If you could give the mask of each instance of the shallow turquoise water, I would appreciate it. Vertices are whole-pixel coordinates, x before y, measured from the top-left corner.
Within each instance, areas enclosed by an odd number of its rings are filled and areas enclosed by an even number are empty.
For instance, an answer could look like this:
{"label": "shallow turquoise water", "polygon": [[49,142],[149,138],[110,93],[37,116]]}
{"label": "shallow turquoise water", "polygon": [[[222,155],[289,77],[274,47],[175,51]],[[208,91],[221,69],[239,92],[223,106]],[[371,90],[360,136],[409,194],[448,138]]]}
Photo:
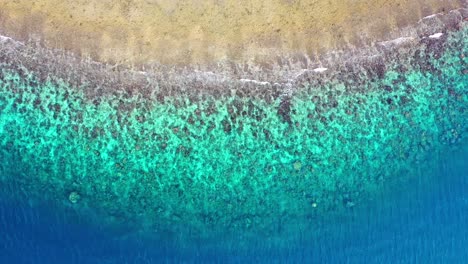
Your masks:
{"label": "shallow turquoise water", "polygon": [[468,242],[466,223],[468,204],[468,197],[465,190],[468,188],[467,171],[468,149],[436,158],[438,167],[432,171],[422,170],[421,180],[413,180],[404,187],[400,186],[397,190],[387,190],[375,201],[354,211],[349,211],[334,221],[329,221],[316,228],[313,236],[305,234],[292,243],[283,251],[267,248],[262,243],[254,244],[248,253],[238,254],[231,247],[231,252],[206,250],[203,244],[194,244],[184,250],[167,245],[164,240],[143,239],[140,235],[130,236],[121,236],[121,230],[114,230],[97,225],[89,225],[89,218],[95,218],[96,223],[102,222],[98,216],[83,216],[73,211],[28,204],[27,196],[10,200],[0,199],[0,230],[2,234],[2,243],[0,247],[0,261],[7,263],[98,263],[179,263],[298,263],[302,262],[325,263],[440,263],[444,262],[463,263],[468,256],[465,249]]}
{"label": "shallow turquoise water", "polygon": [[[409,188],[415,182],[429,190],[447,170],[440,167],[448,162],[441,157],[461,154],[467,145],[468,35],[465,21],[460,30],[446,33],[441,39],[420,39],[416,45],[382,52],[376,60],[346,61],[322,74],[305,73],[292,83],[293,94],[283,92],[282,87],[224,82],[223,89],[231,91],[220,95],[209,91],[175,93],[160,80],[149,80],[146,87],[108,92],[103,87],[110,84],[77,71],[55,75],[52,64],[34,64],[36,58],[7,55],[4,51],[1,63],[0,94],[0,181],[5,198],[26,201],[26,208],[45,204],[65,213],[66,220],[58,223],[77,221],[79,226],[111,228],[117,237],[138,236],[164,244],[163,248],[185,254],[213,252],[213,256],[262,254],[273,250],[282,258],[320,240],[323,232],[334,242],[348,243],[343,226],[352,225],[349,219],[368,215],[367,208],[392,208],[391,199],[400,200],[396,194],[411,195]],[[305,259],[315,254],[302,251]],[[11,58],[26,58],[23,64]],[[81,76],[81,82],[75,83],[76,76]],[[463,153],[460,160],[467,160]]]}

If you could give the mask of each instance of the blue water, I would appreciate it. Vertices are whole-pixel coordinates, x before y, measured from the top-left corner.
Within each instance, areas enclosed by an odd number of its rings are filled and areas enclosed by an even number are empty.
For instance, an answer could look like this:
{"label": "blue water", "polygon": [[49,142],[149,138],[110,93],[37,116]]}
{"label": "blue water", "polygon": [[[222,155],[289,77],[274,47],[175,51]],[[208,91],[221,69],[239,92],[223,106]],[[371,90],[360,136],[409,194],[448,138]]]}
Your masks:
{"label": "blue water", "polygon": [[[389,190],[378,199],[363,208],[357,208],[352,212],[324,225],[317,233],[318,237],[311,239],[303,238],[304,243],[291,245],[289,252],[276,253],[272,251],[265,255],[261,253],[244,256],[213,254],[194,249],[190,255],[183,256],[163,243],[136,236],[125,236],[125,230],[102,228],[97,224],[90,223],[80,219],[80,214],[72,211],[56,211],[46,205],[30,205],[26,199],[10,201],[3,197],[0,203],[0,263],[197,263],[346,263],[467,263],[468,255],[468,192],[468,151],[460,152],[439,158],[438,169],[431,172],[421,171],[422,181],[416,180],[396,190]],[[258,249],[252,247],[252,252],[267,252],[261,245],[257,245]]]}
{"label": "blue water", "polygon": [[[36,55],[13,53],[6,47],[0,75],[0,227],[0,263],[388,263],[468,263],[468,227],[468,185],[467,98],[468,28],[458,12],[451,13],[462,29],[437,40],[421,38],[413,50],[384,54],[389,61],[384,68],[375,63],[355,73],[339,71],[333,85],[320,86],[323,80],[303,78],[308,84],[292,98],[252,100],[243,112],[242,94],[201,106],[178,93],[167,104],[157,96],[149,97],[155,104],[147,110],[145,97],[126,95],[102,96],[109,103],[87,100],[82,91],[62,81],[52,82],[54,72],[65,71],[63,67],[45,63],[34,72]],[[85,76],[79,67],[68,75]],[[44,72],[47,81],[30,76],[41,76]],[[129,111],[131,105],[139,105],[135,111]],[[85,88],[90,93],[98,85]]]}

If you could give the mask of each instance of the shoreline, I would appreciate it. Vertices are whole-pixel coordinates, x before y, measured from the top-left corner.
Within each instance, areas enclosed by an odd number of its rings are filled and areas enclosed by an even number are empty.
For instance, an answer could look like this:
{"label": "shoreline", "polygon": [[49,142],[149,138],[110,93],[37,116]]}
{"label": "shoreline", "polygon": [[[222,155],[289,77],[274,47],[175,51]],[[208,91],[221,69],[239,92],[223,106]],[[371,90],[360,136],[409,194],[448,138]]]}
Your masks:
{"label": "shoreline", "polygon": [[416,23],[418,19],[431,14],[468,6],[465,0],[439,1],[435,0],[397,1],[380,0],[336,1],[288,1],[278,0],[268,1],[256,0],[245,3],[230,0],[221,2],[201,1],[196,2],[159,0],[147,1],[139,0],[125,1],[65,1],[21,0],[13,2],[0,0],[0,33],[24,41],[40,42],[45,47],[70,51],[83,58],[89,57],[96,61],[138,69],[146,67],[186,67],[206,71],[235,70],[229,68],[232,64],[270,70],[274,67],[292,67],[309,68],[309,64],[321,58],[321,54],[335,50],[354,49],[369,45],[380,39],[389,39],[392,34]]}
{"label": "shoreline", "polygon": [[[258,233],[273,235],[284,234],[296,227],[309,227],[319,215],[351,209],[368,198],[368,192],[377,192],[382,185],[414,176],[414,164],[424,164],[424,159],[434,151],[464,144],[466,128],[463,122],[463,83],[451,83],[451,80],[466,80],[462,67],[466,62],[466,23],[467,9],[462,9],[443,16],[430,16],[418,29],[408,30],[418,36],[385,42],[356,52],[330,54],[325,63],[300,74],[288,83],[288,77],[296,71],[273,71],[274,75],[258,72],[228,75],[200,72],[193,69],[150,71],[146,74],[79,59],[59,50],[52,51],[38,46],[23,46],[4,38],[0,51],[2,70],[2,96],[8,97],[7,104],[0,107],[12,117],[0,115],[2,132],[7,135],[1,145],[5,159],[23,165],[20,169],[25,174],[10,180],[32,190],[32,194],[72,207],[91,207],[117,221],[132,220],[149,230],[159,230],[160,234],[182,240],[184,235],[201,239],[229,230],[234,234],[244,230],[249,236]],[[74,205],[69,202],[70,193],[79,193],[82,199]],[[279,85],[263,82],[276,75]],[[396,172],[406,172],[402,178],[394,179]],[[450,108],[446,108],[440,96],[446,98]]]}
{"label": "shoreline", "polygon": [[356,49],[343,49],[322,54],[314,63],[309,63],[306,68],[294,64],[290,59],[284,58],[286,62],[283,66],[272,64],[269,69],[262,68],[257,65],[245,65],[232,62],[221,64],[214,68],[202,69],[194,67],[169,67],[162,65],[146,65],[146,70],[134,69],[121,65],[114,65],[94,61],[89,57],[81,59],[70,52],[63,51],[59,49],[48,49],[37,43],[28,43],[20,42],[6,36],[2,36],[4,45],[0,50],[17,58],[7,57],[3,60],[19,60],[28,68],[33,68],[38,70],[40,76],[52,75],[65,80],[75,87],[81,87],[82,76],[78,73],[85,73],[89,85],[94,80],[100,80],[95,83],[102,88],[97,91],[88,91],[87,97],[91,100],[96,96],[123,92],[133,94],[140,94],[144,97],[154,97],[154,91],[148,91],[142,87],[159,85],[158,97],[164,97],[187,93],[195,99],[201,95],[218,97],[232,95],[233,90],[228,87],[237,87],[245,96],[264,97],[265,90],[276,97],[282,95],[291,95],[291,86],[300,86],[304,79],[312,80],[316,83],[338,78],[339,71],[343,69],[350,70],[354,68],[353,64],[357,64],[379,75],[378,71],[385,70],[384,61],[386,56],[401,49],[407,49],[426,41],[437,41],[444,38],[445,33],[451,30],[455,30],[464,21],[468,21],[468,8],[459,8],[443,14],[439,13],[430,15],[423,18],[415,25],[409,26],[394,34],[391,39],[377,41],[371,45]]}

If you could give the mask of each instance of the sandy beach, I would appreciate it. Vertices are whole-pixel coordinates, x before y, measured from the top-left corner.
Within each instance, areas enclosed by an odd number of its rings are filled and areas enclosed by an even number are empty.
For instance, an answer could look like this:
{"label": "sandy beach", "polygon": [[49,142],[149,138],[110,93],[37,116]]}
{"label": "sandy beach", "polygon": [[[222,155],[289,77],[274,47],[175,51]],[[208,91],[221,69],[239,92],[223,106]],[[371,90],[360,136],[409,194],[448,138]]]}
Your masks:
{"label": "sandy beach", "polygon": [[407,0],[311,1],[278,0],[270,1],[213,1],[143,0],[95,1],[24,0],[14,1],[0,0],[0,34],[10,36],[20,40],[33,40],[40,41],[48,47],[65,49],[101,61],[132,66],[153,63],[168,65],[208,65],[228,61],[240,63],[246,62],[261,65],[281,63],[279,58],[291,58],[298,60],[315,57],[322,52],[350,46],[355,47],[377,40],[385,39],[391,32],[414,23],[428,15],[450,10],[464,5],[463,0],[452,0],[440,1],[436,0],[412,1]]}

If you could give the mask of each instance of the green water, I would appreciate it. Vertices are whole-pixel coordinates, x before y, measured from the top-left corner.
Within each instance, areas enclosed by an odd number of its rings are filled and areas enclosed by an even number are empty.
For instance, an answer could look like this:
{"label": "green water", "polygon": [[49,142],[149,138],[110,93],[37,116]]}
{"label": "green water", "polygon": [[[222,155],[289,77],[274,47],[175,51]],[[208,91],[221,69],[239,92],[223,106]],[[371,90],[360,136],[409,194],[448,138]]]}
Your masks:
{"label": "green water", "polygon": [[[461,30],[450,33],[448,37],[386,54],[383,71],[353,63],[353,70],[342,69],[295,82],[293,96],[276,96],[269,99],[232,94],[220,96],[207,94],[194,101],[192,96],[181,94],[159,98],[147,98],[137,94],[116,93],[104,95],[97,100],[90,100],[86,95],[86,90],[97,89],[92,80],[85,80],[79,88],[58,77],[40,78],[34,69],[3,62],[1,66],[0,91],[0,179],[3,184],[14,182],[28,197],[78,209],[89,208],[98,212],[105,221],[123,223],[179,241],[214,237],[218,234],[264,235],[272,240],[286,233],[310,231],[317,219],[325,215],[360,206],[388,185],[403,184],[420,170],[429,166],[426,161],[434,155],[466,144],[468,88],[468,29],[465,25]],[[154,81],[154,89],[159,89],[158,83]]]}

